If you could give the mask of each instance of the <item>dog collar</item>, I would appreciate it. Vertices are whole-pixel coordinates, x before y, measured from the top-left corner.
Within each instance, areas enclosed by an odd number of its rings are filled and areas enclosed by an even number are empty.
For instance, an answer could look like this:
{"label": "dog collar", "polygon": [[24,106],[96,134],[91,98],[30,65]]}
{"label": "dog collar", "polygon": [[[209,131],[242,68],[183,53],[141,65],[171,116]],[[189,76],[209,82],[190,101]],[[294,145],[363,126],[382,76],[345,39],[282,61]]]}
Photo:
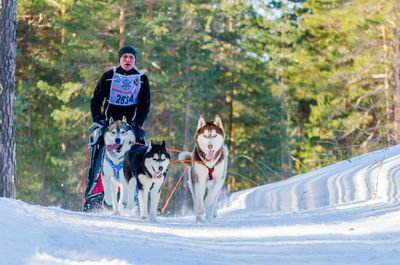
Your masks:
{"label": "dog collar", "polygon": [[113,170],[113,175],[115,179],[119,182],[120,181],[119,178],[119,172],[123,167],[123,162],[125,161],[121,161],[118,165],[115,165],[111,159],[106,155],[107,160],[111,166]]}

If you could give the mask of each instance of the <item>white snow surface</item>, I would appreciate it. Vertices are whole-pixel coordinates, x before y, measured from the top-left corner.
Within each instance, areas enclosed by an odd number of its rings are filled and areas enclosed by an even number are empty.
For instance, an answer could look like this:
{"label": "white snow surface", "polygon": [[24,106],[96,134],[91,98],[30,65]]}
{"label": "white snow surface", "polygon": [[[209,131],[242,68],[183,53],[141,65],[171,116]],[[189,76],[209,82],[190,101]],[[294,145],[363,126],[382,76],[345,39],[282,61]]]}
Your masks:
{"label": "white snow surface", "polygon": [[400,264],[400,146],[394,146],[347,160],[282,181],[234,193],[223,204],[216,219],[204,224],[195,224],[194,217],[159,217],[157,224],[141,221],[136,217],[118,216],[104,213],[91,214],[64,210],[57,207],[46,207],[28,204],[19,200],[0,198],[0,264],[8,265],[17,264],[41,265],[54,264],[115,264],[119,265],[136,264],[340,264]]}

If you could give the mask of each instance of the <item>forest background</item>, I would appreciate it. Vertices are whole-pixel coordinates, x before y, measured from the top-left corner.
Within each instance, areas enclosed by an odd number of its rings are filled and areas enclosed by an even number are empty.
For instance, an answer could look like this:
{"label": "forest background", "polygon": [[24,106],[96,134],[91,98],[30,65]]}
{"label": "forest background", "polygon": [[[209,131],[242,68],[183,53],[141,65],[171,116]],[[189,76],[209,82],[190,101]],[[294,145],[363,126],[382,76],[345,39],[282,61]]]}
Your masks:
{"label": "forest background", "polygon": [[[399,67],[398,0],[301,0],[293,1],[191,0],[118,0],[18,0],[17,57],[16,81],[17,85],[16,117],[17,133],[17,164],[16,197],[32,204],[55,205],[68,209],[79,210],[82,204],[82,171],[89,134],[87,129],[92,123],[89,107],[89,102],[100,75],[118,64],[117,55],[119,47],[129,43],[139,52],[137,66],[149,76],[151,87],[151,110],[144,126],[148,139],[165,140],[168,148],[181,150],[193,148],[193,136],[200,113],[210,120],[218,113],[222,118],[227,135],[226,139],[230,151],[228,177],[225,184],[231,192],[273,182],[367,152],[399,143],[400,133]],[[173,197],[167,212],[173,214],[181,212],[190,196],[183,182]],[[184,168],[177,163],[170,166],[169,177],[162,194],[161,204],[165,202]],[[177,159],[177,154],[172,152],[173,159]]]}

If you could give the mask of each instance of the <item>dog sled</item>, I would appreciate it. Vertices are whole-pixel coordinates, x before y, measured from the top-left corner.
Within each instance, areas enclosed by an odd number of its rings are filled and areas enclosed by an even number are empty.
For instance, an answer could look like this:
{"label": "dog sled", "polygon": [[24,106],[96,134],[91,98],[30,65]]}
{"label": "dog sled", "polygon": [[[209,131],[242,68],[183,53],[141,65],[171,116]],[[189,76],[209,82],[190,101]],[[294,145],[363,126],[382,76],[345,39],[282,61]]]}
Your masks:
{"label": "dog sled", "polygon": [[104,144],[103,135],[106,128],[102,125],[95,122],[88,129],[90,135],[87,149],[91,150],[90,161],[90,167],[87,179],[88,181],[85,192],[84,199],[83,212],[91,212],[100,210],[103,207],[104,189],[101,178],[102,164],[104,153]]}

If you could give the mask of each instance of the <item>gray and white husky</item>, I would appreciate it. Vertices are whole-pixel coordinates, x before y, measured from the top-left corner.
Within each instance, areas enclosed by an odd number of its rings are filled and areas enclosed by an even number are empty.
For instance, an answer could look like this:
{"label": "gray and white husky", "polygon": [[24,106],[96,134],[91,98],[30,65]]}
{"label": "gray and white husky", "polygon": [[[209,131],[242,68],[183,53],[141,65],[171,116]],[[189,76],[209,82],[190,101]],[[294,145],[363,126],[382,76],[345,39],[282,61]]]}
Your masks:
{"label": "gray and white husky", "polygon": [[[149,218],[149,220],[155,222],[157,217],[157,208],[159,201],[162,188],[167,176],[166,172],[170,161],[170,155],[167,151],[164,140],[161,144],[154,144],[151,140],[148,146],[137,145],[133,145],[129,151],[125,154],[124,167],[124,173],[126,182],[131,189],[134,189],[137,184],[138,190],[138,196],[141,220],[144,220]],[[150,195],[150,209],[148,214],[148,205],[149,193]],[[128,199],[128,206],[133,203],[130,197]]]}
{"label": "gray and white husky", "polygon": [[[228,156],[228,148],[224,143],[225,135],[221,119],[217,114],[214,120],[206,122],[202,116],[200,116],[194,138],[194,150],[191,152],[184,152],[179,155],[179,160],[192,160],[184,163],[190,167],[188,182],[192,195],[194,206],[194,210],[196,217],[196,222],[200,222],[209,221],[216,217],[218,199],[227,174]],[[207,187],[207,196],[204,195]]]}
{"label": "gray and white husky", "polygon": [[[127,190],[123,171],[124,155],[136,141],[134,132],[131,126],[127,124],[125,116],[123,120],[114,121],[110,117],[109,126],[104,134],[105,152],[103,160],[102,175],[102,181],[104,189],[104,200],[107,204],[112,205],[113,211],[115,213],[121,213],[123,208],[123,204],[127,199],[127,197],[133,197],[134,193],[128,195],[126,192]],[[120,199],[117,207],[117,199],[118,187],[121,187]]]}

